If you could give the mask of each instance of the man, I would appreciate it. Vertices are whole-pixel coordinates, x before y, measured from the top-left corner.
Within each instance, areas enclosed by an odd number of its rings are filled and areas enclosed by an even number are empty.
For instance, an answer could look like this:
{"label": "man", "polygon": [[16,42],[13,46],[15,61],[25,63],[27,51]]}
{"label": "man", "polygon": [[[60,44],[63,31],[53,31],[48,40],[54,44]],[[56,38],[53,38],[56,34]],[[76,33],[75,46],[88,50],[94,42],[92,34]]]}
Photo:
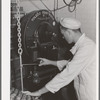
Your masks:
{"label": "man", "polygon": [[74,86],[77,94],[78,100],[96,100],[96,62],[96,48],[95,44],[92,40],[87,37],[86,37],[85,33],[82,33],[80,29],[81,25],[81,24],[78,20],[70,18],[62,18],[60,21],[61,27],[60,25],[61,32],[65,39],[69,44],[71,43],[75,43],[75,45],[70,50],[74,56],[72,60],[70,61],[65,60],[59,61],[53,61],[43,58],[39,58],[41,61],[39,65],[39,66],[46,65],[55,65],[60,69],[58,70],[62,70],[65,65],[66,67],[65,69],[58,74],[49,82],[41,89],[37,91],[32,93],[27,91],[25,92],[24,93],[28,94],[26,95],[36,96],[40,96],[45,93],[49,91],[53,93],[57,92],[59,90],[63,87],[67,85],[73,80],[74,80]]}

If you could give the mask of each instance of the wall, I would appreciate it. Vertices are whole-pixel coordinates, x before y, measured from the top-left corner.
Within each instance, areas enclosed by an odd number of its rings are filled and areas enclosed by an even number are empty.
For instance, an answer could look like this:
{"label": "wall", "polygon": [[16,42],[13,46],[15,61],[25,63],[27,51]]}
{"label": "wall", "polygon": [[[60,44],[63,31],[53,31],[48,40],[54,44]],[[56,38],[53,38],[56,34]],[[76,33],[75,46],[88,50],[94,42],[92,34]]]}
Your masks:
{"label": "wall", "polygon": [[[77,5],[77,7],[75,11],[71,13],[72,12],[69,12],[67,7],[64,8],[56,12],[56,16],[58,20],[62,17],[75,17],[79,20],[81,21],[82,25],[82,32],[85,32],[89,37],[95,41],[96,41],[96,0],[90,0],[92,1],[88,0],[82,0],[81,4]],[[25,12],[28,13],[32,11],[42,9],[46,9],[43,4],[42,4],[40,0],[21,0],[20,5],[23,6]],[[42,0],[47,6],[50,10],[53,10],[54,8],[54,0],[50,1],[52,0]],[[58,0],[58,8],[59,7],[61,7],[65,5],[63,2],[63,0]],[[71,0],[65,0],[68,2]],[[56,1],[57,3],[57,0],[55,0]],[[11,0],[13,1],[15,0]]]}

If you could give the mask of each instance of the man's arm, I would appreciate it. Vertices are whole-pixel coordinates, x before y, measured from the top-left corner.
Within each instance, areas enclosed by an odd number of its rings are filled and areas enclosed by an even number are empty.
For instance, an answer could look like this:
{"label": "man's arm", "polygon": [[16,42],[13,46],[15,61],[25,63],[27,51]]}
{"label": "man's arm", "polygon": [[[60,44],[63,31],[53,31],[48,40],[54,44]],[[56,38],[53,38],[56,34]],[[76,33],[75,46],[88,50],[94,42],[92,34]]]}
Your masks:
{"label": "man's arm", "polygon": [[59,70],[62,70],[64,66],[66,66],[67,65],[69,61],[67,60],[54,61],[43,58],[39,58],[37,59],[41,60],[39,66],[48,65],[52,65],[57,66]]}
{"label": "man's arm", "polygon": [[41,61],[40,62],[39,66],[52,65],[57,66],[57,61],[53,61],[45,58],[37,58]]}
{"label": "man's arm", "polygon": [[23,91],[23,93],[25,93],[27,95],[40,97],[42,94],[49,92],[49,90],[45,87],[44,87],[39,90],[35,92]]}
{"label": "man's arm", "polygon": [[[87,67],[91,62],[92,64],[92,59],[94,62],[95,56],[95,47],[94,49],[92,45],[92,47],[90,46],[86,46],[84,49],[84,47],[79,50],[75,55],[73,59],[69,62],[65,69],[60,73],[57,74],[51,81],[46,84],[46,88],[53,93],[57,92],[58,90],[67,85],[78,75],[79,75],[81,71]],[[88,51],[85,51],[86,50]]]}

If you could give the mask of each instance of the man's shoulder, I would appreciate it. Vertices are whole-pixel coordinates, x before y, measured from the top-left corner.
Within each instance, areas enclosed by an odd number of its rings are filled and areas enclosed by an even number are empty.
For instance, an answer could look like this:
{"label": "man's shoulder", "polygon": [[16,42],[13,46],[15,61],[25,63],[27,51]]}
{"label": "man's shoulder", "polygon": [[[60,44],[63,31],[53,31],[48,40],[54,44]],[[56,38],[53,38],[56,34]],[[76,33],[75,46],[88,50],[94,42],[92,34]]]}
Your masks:
{"label": "man's shoulder", "polygon": [[84,51],[90,54],[97,52],[96,51],[96,43],[91,39],[87,37],[83,40],[85,41],[81,44],[79,51],[80,50]]}
{"label": "man's shoulder", "polygon": [[85,46],[86,45],[94,46],[95,48],[96,44],[93,40],[88,37],[85,37],[84,42]]}

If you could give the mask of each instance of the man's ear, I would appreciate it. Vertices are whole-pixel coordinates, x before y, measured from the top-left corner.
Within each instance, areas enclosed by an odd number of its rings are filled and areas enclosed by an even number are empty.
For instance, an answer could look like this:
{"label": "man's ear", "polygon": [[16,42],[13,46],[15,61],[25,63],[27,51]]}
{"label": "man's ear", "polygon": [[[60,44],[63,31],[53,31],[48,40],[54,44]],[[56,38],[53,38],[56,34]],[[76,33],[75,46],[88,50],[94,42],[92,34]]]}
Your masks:
{"label": "man's ear", "polygon": [[67,31],[70,36],[72,32],[71,33],[72,30],[68,29]]}
{"label": "man's ear", "polygon": [[68,31],[69,35],[72,35],[70,36],[74,35],[74,34],[73,30],[69,29]]}

